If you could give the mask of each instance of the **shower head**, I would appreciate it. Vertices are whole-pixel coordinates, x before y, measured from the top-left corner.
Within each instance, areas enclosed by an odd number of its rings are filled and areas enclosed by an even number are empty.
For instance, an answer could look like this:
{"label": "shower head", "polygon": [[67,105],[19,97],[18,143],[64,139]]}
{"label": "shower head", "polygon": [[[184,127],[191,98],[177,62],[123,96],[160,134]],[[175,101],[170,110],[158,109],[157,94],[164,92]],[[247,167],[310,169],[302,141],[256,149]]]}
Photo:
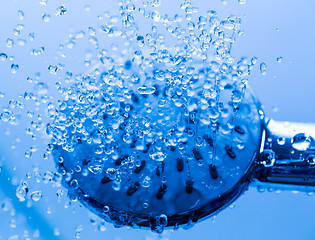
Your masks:
{"label": "shower head", "polygon": [[[191,70],[193,74],[184,76],[162,66],[154,67],[148,72],[135,71],[127,60],[119,75],[109,69],[104,71],[98,79],[89,74],[79,84],[75,85],[76,95],[62,104],[58,116],[53,123],[47,126],[47,133],[53,136],[54,149],[53,154],[58,170],[63,176],[63,183],[68,188],[70,198],[79,199],[88,209],[118,227],[123,226],[150,228],[154,231],[160,232],[169,227],[175,228],[189,226],[215,214],[231,204],[249,185],[255,179],[265,182],[272,182],[299,185],[314,185],[314,181],[302,181],[300,177],[308,175],[313,163],[307,151],[314,151],[312,137],[304,134],[292,136],[292,143],[272,133],[265,118],[259,103],[245,81],[216,77],[210,67],[197,65],[198,71]],[[300,160],[305,165],[296,165],[292,158]]]}

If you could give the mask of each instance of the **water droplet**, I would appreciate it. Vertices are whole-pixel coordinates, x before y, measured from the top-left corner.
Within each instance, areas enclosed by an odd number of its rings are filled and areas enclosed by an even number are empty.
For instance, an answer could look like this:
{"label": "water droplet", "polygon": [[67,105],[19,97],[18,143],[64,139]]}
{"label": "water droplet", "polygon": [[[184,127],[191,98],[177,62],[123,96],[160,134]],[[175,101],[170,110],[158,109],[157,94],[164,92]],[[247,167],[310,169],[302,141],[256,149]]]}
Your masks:
{"label": "water droplet", "polygon": [[80,31],[76,33],[74,37],[77,39],[83,38],[85,36],[85,32],[84,31]]}
{"label": "water droplet", "polygon": [[20,29],[16,28],[13,29],[13,33],[16,37],[17,36],[20,34]]}
{"label": "water droplet", "polygon": [[18,39],[17,44],[20,46],[25,46],[27,42],[26,39]]}
{"label": "water droplet", "polygon": [[8,56],[4,53],[0,53],[0,60],[3,61],[7,60]]}
{"label": "water droplet", "polygon": [[17,64],[11,64],[11,73],[13,74],[17,73],[19,69],[19,65]]}
{"label": "water droplet", "polygon": [[276,113],[277,111],[278,113],[279,109],[277,107],[273,106],[272,107],[272,111]]}
{"label": "water droplet", "polygon": [[112,182],[112,186],[113,190],[118,191],[121,189],[121,181],[116,181],[118,180]]}
{"label": "water droplet", "polygon": [[42,20],[45,22],[49,22],[51,17],[50,14],[43,14],[42,16]]}
{"label": "water droplet", "polygon": [[25,152],[25,157],[27,158],[31,158],[32,154],[32,152],[28,150]]}
{"label": "water droplet", "polygon": [[267,73],[267,66],[265,62],[262,62],[260,65],[260,70],[262,75],[266,75]]}
{"label": "water droplet", "polygon": [[145,188],[149,188],[151,184],[151,180],[150,176],[146,176],[141,183],[141,186]]}
{"label": "water droplet", "polygon": [[21,20],[25,19],[24,18],[24,12],[22,10],[18,10],[18,18]]}
{"label": "water droplet", "polygon": [[254,65],[257,63],[257,58],[255,57],[254,56],[251,60],[251,64]]}
{"label": "water droplet", "polygon": [[6,42],[6,46],[9,48],[13,47],[14,45],[14,43],[13,39],[8,38]]}
{"label": "water droplet", "polygon": [[106,176],[111,180],[115,180],[116,176],[117,176],[117,172],[115,168],[108,168],[106,171]]}
{"label": "water droplet", "polygon": [[282,57],[277,57],[277,59],[276,59],[278,63],[281,63],[283,59]]}
{"label": "water droplet", "polygon": [[109,70],[111,70],[114,66],[114,60],[110,57],[104,56],[103,55],[100,59],[103,65]]}
{"label": "water droplet", "polygon": [[145,95],[152,94],[157,90],[155,89],[157,88],[153,87],[141,86],[143,87],[138,87],[137,91],[138,91],[139,94],[143,94]]}
{"label": "water droplet", "polygon": [[41,0],[38,2],[42,5],[46,6],[48,1],[49,0]]}
{"label": "water droplet", "polygon": [[311,165],[314,165],[315,163],[315,155],[314,154],[310,154],[306,157],[306,161]]}
{"label": "water droplet", "polygon": [[29,190],[28,187],[27,183],[25,182],[23,182],[16,190],[16,195],[19,199],[20,202],[25,201],[26,198]]}
{"label": "water droplet", "polygon": [[280,145],[284,145],[286,140],[283,136],[282,138],[278,138],[277,141],[278,144]]}
{"label": "water droplet", "polygon": [[58,16],[61,16],[67,13],[67,8],[66,10],[65,6],[62,5],[60,6],[56,9],[56,13],[54,13]]}
{"label": "water droplet", "polygon": [[248,1],[246,0],[238,0],[238,3],[240,4],[244,4]]}
{"label": "water droplet", "polygon": [[79,184],[77,180],[75,179],[74,179],[70,182],[70,186],[75,189],[77,189],[79,186]]}
{"label": "water droplet", "polygon": [[34,41],[35,39],[35,33],[29,33],[29,39],[30,41]]}
{"label": "water droplet", "polygon": [[161,214],[157,219],[156,221],[158,226],[165,227],[166,227],[168,223],[168,219],[166,215],[165,214]]}
{"label": "water droplet", "polygon": [[270,149],[264,149],[266,150],[262,150],[264,151],[260,153],[259,158],[260,163],[264,165],[266,167],[270,167],[274,166],[276,160],[275,157],[275,152]]}
{"label": "water droplet", "polygon": [[40,191],[34,191],[31,195],[31,199],[36,202],[40,200],[42,197],[42,192]]}
{"label": "water droplet", "polygon": [[137,36],[137,41],[139,46],[142,47],[144,46],[144,37],[142,36]]}
{"label": "water droplet", "polygon": [[109,213],[110,209],[109,207],[105,205],[103,209],[104,214],[105,213]]}
{"label": "water droplet", "polygon": [[152,5],[152,7],[159,7],[161,4],[161,0],[153,0]]}
{"label": "water droplet", "polygon": [[85,8],[85,11],[89,12],[91,10],[91,6],[89,5],[85,5],[84,10]]}
{"label": "water droplet", "polygon": [[58,66],[54,65],[50,65],[48,68],[49,72],[52,74],[57,74],[57,73],[59,70]]}
{"label": "water droplet", "polygon": [[158,11],[154,11],[152,14],[152,18],[155,22],[159,22],[161,20],[161,16],[159,12]]}
{"label": "water droplet", "polygon": [[293,148],[300,151],[306,151],[310,146],[313,141],[313,138],[310,136],[304,133],[299,133],[293,137],[291,141],[292,145]]}
{"label": "water droplet", "polygon": [[264,187],[260,186],[258,186],[257,189],[258,192],[261,193],[265,192],[266,190]]}

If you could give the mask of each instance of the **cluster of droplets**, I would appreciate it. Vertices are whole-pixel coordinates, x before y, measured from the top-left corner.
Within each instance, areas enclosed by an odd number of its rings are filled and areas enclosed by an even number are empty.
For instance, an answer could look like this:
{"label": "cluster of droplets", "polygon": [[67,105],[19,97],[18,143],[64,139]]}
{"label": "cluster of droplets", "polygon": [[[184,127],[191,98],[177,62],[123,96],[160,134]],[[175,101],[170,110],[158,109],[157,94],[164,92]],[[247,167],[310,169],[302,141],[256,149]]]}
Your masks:
{"label": "cluster of droplets", "polygon": [[[24,109],[24,101],[30,101],[45,106],[49,120],[48,124],[31,110],[27,110],[27,115],[32,121],[26,131],[35,141],[37,133],[41,133],[44,129],[51,140],[43,156],[46,160],[53,152],[59,173],[44,175],[45,179],[57,179],[51,182],[60,183],[62,177],[70,188],[76,190],[80,188],[80,182],[74,175],[88,176],[89,174],[102,176],[101,184],[111,183],[112,189],[117,192],[123,190],[133,176],[140,173],[146,165],[155,170],[157,176],[161,176],[160,187],[156,195],[158,199],[162,199],[167,189],[168,179],[163,173],[166,160],[174,152],[178,152],[181,157],[177,159],[177,171],[181,173],[186,165],[186,193],[192,193],[194,182],[188,162],[195,158],[200,166],[206,164],[198,148],[206,145],[211,147],[212,162],[209,166],[211,178],[217,180],[219,171],[215,164],[216,157],[215,146],[219,134],[231,135],[231,141],[225,147],[225,151],[232,160],[236,157],[233,148],[244,149],[243,142],[233,142],[235,133],[242,135],[246,134],[242,128],[237,125],[238,111],[246,90],[247,79],[257,60],[244,58],[237,61],[231,55],[232,46],[238,36],[243,34],[240,27],[241,19],[233,15],[221,21],[215,11],[208,11],[205,15],[198,16],[198,8],[188,0],[179,5],[183,12],[170,16],[159,13],[160,0],[149,1],[138,7],[134,1],[119,1],[119,16],[106,13],[100,18],[103,24],[70,34],[68,42],[59,46],[58,55],[65,59],[65,49],[72,49],[80,39],[88,39],[94,49],[84,61],[86,67],[93,65],[92,71],[86,74],[67,71],[63,77],[64,66],[62,62],[51,64],[46,68],[50,74],[59,78],[55,85],[61,98],[57,101],[50,97],[48,85],[41,80],[39,72],[33,78],[29,77],[27,81],[34,84],[34,90],[25,92],[20,95],[23,101],[13,101],[3,108],[0,121],[17,124],[16,109]],[[74,166],[71,170],[67,169],[67,157],[57,156],[60,152],[74,153],[80,150],[82,145],[88,146],[90,156]],[[28,199],[39,202],[43,193],[39,190],[30,191],[26,181],[22,181],[16,190],[16,194],[20,201]],[[132,196],[140,187],[148,190],[153,183],[151,175],[147,174],[142,177],[140,182],[131,183],[126,194]],[[168,215],[162,214],[156,217],[152,229],[161,232],[168,224]],[[143,17],[153,25],[149,31],[142,32],[136,20]],[[33,145],[25,151],[25,158],[31,158],[37,147]],[[45,50],[45,45],[32,50],[31,54],[35,56],[42,54]],[[126,219],[109,219],[114,222],[116,226],[127,225]],[[64,5],[56,9],[56,16],[64,15],[67,11]],[[104,49],[98,35],[109,40],[110,46]],[[14,30],[14,35],[19,36],[24,27],[20,23]],[[11,69],[12,73],[18,72],[20,66],[12,62]],[[52,15],[45,13],[41,18],[46,22],[50,21]],[[125,154],[120,148],[134,149],[132,154]],[[150,201],[142,201],[143,209],[149,209]],[[5,61],[11,57],[1,52],[0,60]],[[14,47],[14,40],[10,38],[7,42],[7,47]],[[19,9],[18,16],[20,20],[24,20],[24,13]],[[34,41],[35,33],[28,33],[29,41]],[[79,196],[69,193],[70,199],[75,201]],[[266,70],[266,66],[259,65],[262,72]],[[110,161],[115,166],[105,167]],[[229,96],[223,100],[224,91]],[[148,158],[148,162],[142,160],[144,155]],[[48,1],[40,1],[45,5]]]}
{"label": "cluster of droplets", "polygon": [[[244,58],[236,62],[230,54],[232,45],[237,35],[242,35],[239,17],[231,16],[221,22],[215,11],[208,11],[206,15],[196,17],[197,8],[191,5],[189,0],[180,5],[184,12],[184,17],[179,14],[173,17],[159,14],[154,8],[159,5],[158,1],[138,8],[131,2],[121,2],[120,16],[103,15],[105,22],[98,29],[115,43],[110,45],[110,50],[101,49],[94,27],[89,27],[86,35],[84,30],[72,35],[66,45],[69,50],[74,47],[78,39],[87,37],[97,51],[98,62],[92,72],[84,75],[67,73],[68,87],[58,82],[55,86],[65,99],[48,108],[52,122],[47,125],[46,132],[51,138],[51,144],[59,149],[55,156],[59,171],[63,174],[70,188],[79,189],[80,181],[74,176],[79,173],[86,177],[90,174],[102,176],[101,185],[110,182],[114,191],[121,191],[134,175],[139,173],[148,165],[153,168],[161,179],[161,187],[157,194],[157,198],[162,198],[166,191],[167,176],[163,176],[165,160],[172,152],[179,151],[184,160],[178,160],[177,167],[178,172],[195,157],[201,167],[204,163],[198,147],[208,144],[213,147],[219,123],[222,119],[227,119],[227,123],[220,126],[220,132],[229,135],[246,133],[237,124],[238,109],[246,91],[247,79],[256,62],[255,57],[250,61]],[[80,151],[82,144],[89,149],[90,156],[72,168],[75,174],[69,173],[61,151],[71,153]],[[154,25],[148,33],[142,35],[135,20],[137,11],[146,18],[151,18]],[[127,195],[133,195],[140,187],[149,188],[153,183],[150,175],[145,175],[140,182],[133,183],[127,190]],[[162,213],[156,220],[153,230],[160,231],[168,224],[167,216]],[[193,191],[193,178],[187,165],[186,193]],[[236,157],[233,148],[233,136],[232,141],[224,148],[231,159]],[[217,166],[210,164],[210,173],[213,180],[218,178]],[[59,67],[51,64],[48,69],[50,73],[59,75]],[[114,224],[118,226],[127,224],[124,219],[115,219]],[[230,96],[223,101],[221,90],[230,91]],[[128,154],[121,151],[127,146],[134,150],[134,154]],[[170,47],[166,39],[171,36],[175,41],[174,47]],[[205,129],[212,137],[197,135]],[[191,139],[195,139],[191,146],[190,151],[185,144]],[[142,204],[144,209],[148,209],[150,203],[145,200]],[[149,163],[142,160],[143,154],[149,157]],[[241,150],[245,147],[239,142],[236,147]],[[104,167],[110,162],[115,164],[110,167]],[[108,216],[109,221],[114,220]]]}

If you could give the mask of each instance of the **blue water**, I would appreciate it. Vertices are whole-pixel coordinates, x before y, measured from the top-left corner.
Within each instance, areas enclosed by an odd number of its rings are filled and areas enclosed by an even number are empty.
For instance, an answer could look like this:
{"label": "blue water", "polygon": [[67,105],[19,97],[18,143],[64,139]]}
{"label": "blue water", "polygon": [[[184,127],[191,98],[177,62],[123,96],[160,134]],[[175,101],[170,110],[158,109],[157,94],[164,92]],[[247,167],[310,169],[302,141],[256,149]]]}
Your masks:
{"label": "blue water", "polygon": [[[249,80],[252,87],[263,104],[267,116],[280,120],[314,122],[315,116],[314,96],[315,82],[313,69],[315,49],[313,25],[315,4],[311,0],[295,2],[279,1],[250,1],[241,5],[236,1],[228,0],[226,6],[219,0],[195,1],[201,12],[210,9],[216,10],[222,19],[231,13],[241,17],[244,36],[238,38],[232,49],[232,55],[236,58],[244,56],[257,57],[257,65],[264,62],[267,66],[266,74],[262,75],[258,65],[253,71]],[[74,239],[80,235],[82,239],[92,238],[97,239],[158,239],[158,236],[147,231],[139,231],[124,229],[114,229],[110,224],[106,224],[107,231],[101,232],[104,228],[100,221],[77,203],[65,208],[67,201],[66,193],[62,195],[59,203],[56,194],[58,187],[54,188],[42,182],[36,183],[36,167],[39,166],[42,172],[54,169],[53,159],[45,160],[38,154],[29,159],[25,158],[24,153],[32,144],[29,135],[25,135],[25,125],[14,126],[1,124],[0,129],[1,137],[0,141],[1,159],[6,164],[1,173],[0,210],[0,239],[5,239],[17,235],[23,236],[25,230],[36,237],[36,228],[42,228],[42,235],[51,231],[60,232],[60,239]],[[67,42],[70,28],[74,33],[87,28],[92,24],[98,24],[97,16],[116,8],[116,4],[106,4],[102,1],[48,1],[47,7],[34,0],[27,3],[20,0],[0,3],[0,51],[16,58],[12,61],[0,62],[1,84],[0,91],[6,93],[5,97],[0,99],[1,106],[6,105],[10,99],[18,99],[17,95],[34,87],[26,79],[29,74],[35,76],[38,71],[42,72],[41,79],[50,84],[54,83],[55,77],[47,71],[47,67],[59,64],[55,57],[63,58],[58,53],[58,44]],[[192,239],[197,237],[201,239],[292,239],[314,239],[313,227],[315,223],[314,212],[314,196],[308,196],[304,193],[283,192],[278,194],[273,192],[258,193],[256,189],[252,188],[236,201],[235,206],[220,213],[214,220],[210,219],[200,223],[188,231],[182,230],[172,233],[166,232],[161,239]],[[39,189],[43,191],[43,198],[32,203],[33,206],[25,210],[24,201],[15,214],[10,211],[10,204],[3,204],[11,200],[19,206],[15,191],[20,178],[27,178],[26,173],[30,173],[30,193]],[[78,42],[63,61],[75,70],[76,62],[81,64],[87,42]],[[162,1],[161,10],[174,14],[178,11],[177,1]],[[64,15],[58,8],[58,17],[55,13],[57,8],[64,3],[67,11]],[[14,47],[6,48],[8,38],[14,39]],[[10,180],[15,186],[4,184],[9,175],[14,176]],[[27,224],[27,216],[32,216],[34,224]],[[24,20],[19,12],[20,8],[24,13]],[[15,140],[16,149],[12,149],[12,144]],[[30,54],[35,49],[39,55]],[[23,46],[23,38],[27,39],[27,43]],[[17,32],[17,26],[21,34],[16,37]],[[11,64],[16,73],[12,75]],[[35,40],[31,41],[33,35],[28,33],[34,33]],[[45,48],[41,54],[41,47]],[[47,15],[51,16],[48,22]],[[12,132],[8,136],[7,131]]]}

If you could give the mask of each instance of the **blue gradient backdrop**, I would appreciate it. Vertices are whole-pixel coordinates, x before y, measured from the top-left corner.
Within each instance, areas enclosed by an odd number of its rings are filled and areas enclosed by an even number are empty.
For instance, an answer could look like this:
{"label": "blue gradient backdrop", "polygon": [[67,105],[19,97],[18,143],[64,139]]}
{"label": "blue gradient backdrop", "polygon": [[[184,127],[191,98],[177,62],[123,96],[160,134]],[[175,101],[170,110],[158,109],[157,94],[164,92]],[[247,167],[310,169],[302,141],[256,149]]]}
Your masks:
{"label": "blue gradient backdrop", "polygon": [[[258,63],[265,61],[268,67],[266,76],[261,76],[258,65],[250,77],[249,82],[264,106],[266,115],[278,120],[309,122],[315,122],[315,76],[314,72],[315,58],[315,0],[250,0],[241,6],[236,0],[229,0],[225,6],[220,0],[196,0],[192,2],[200,8],[200,13],[210,10],[216,10],[221,18],[233,14],[242,17],[242,24],[245,34],[237,40],[233,47],[232,54],[237,58],[245,56],[258,58]],[[0,52],[6,52],[15,57],[20,66],[20,71],[12,76],[9,67],[12,62],[0,62],[0,90],[7,93],[5,98],[0,99],[0,107],[30,87],[25,77],[38,71],[47,72],[47,65],[56,63],[55,56],[59,43],[66,42],[70,27],[75,31],[84,30],[91,24],[98,24],[97,15],[117,7],[114,0],[66,1],[48,0],[48,6],[41,6],[38,0],[0,0]],[[190,230],[180,230],[176,232],[166,232],[162,239],[180,240],[199,239],[215,240],[220,239],[253,239],[258,240],[275,239],[296,240],[294,239],[315,240],[315,196],[308,196],[304,193],[280,192],[282,193],[269,192],[259,193],[255,188],[251,188],[237,200],[234,207],[223,211],[214,220],[210,219],[198,224]],[[0,192],[0,239],[7,239],[26,230],[33,234],[35,227],[24,213],[31,214],[29,210],[25,212],[24,205],[14,216],[3,208],[3,203],[11,204],[12,199],[16,201],[15,190],[17,186],[10,186],[9,182],[16,183],[18,178],[25,178],[25,172],[31,171],[35,161],[42,170],[55,168],[51,161],[36,160],[28,161],[23,157],[26,146],[30,145],[28,137],[24,137],[25,126],[12,127],[0,123],[0,160],[6,168],[0,174],[2,180]],[[157,235],[148,232],[125,229],[114,229],[109,223],[105,232],[94,231],[97,226],[90,222],[91,214],[76,203],[65,209],[66,195],[59,204],[55,195],[56,189],[39,182],[39,188],[45,189],[43,199],[30,207],[39,214],[50,228],[59,230],[61,234],[55,239],[74,239],[76,227],[82,224],[81,239],[101,239],[114,240],[127,239],[144,240],[159,239]],[[13,30],[19,22],[26,26],[20,35],[35,31],[36,42],[8,49],[5,42],[8,37],[13,37]],[[179,11],[179,1],[171,0],[162,0],[161,8],[170,12]],[[78,44],[65,61],[79,61],[83,46]],[[67,5],[68,13],[60,18],[54,15],[55,9],[63,3]],[[37,58],[29,54],[32,48],[46,46],[45,53]],[[18,135],[22,140],[15,150],[11,149],[12,142]],[[40,17],[46,12],[52,15],[50,22],[44,23]],[[26,18],[22,21],[18,19],[17,12],[20,8],[24,11]],[[43,74],[42,78],[53,84],[51,76]],[[18,226],[11,228],[9,222],[15,218]],[[87,12],[83,9],[86,4],[91,5],[91,11]],[[281,56],[283,60],[280,64],[275,60]],[[47,215],[47,208],[52,208],[52,213]],[[13,175],[6,184],[8,174]],[[12,133],[6,136],[8,130]]]}

